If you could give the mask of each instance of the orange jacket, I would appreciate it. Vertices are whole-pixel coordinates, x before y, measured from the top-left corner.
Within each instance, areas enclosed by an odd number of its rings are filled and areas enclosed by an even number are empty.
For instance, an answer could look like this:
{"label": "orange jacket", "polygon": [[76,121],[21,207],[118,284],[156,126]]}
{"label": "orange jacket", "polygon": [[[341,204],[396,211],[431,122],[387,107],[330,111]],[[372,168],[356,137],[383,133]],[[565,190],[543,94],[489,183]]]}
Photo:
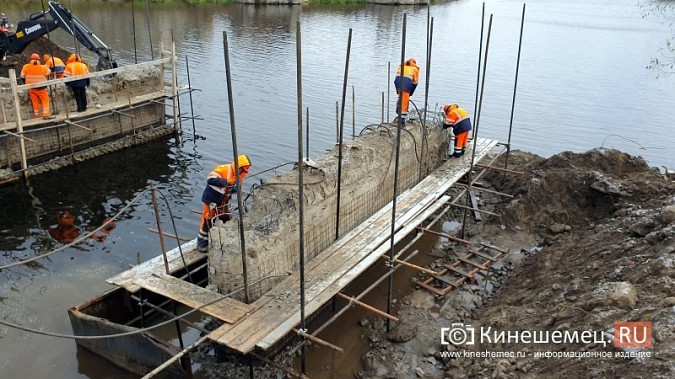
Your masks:
{"label": "orange jacket", "polygon": [[467,111],[460,107],[451,106],[447,108],[445,120],[444,129],[451,127],[453,128],[453,133],[457,135],[463,132],[468,131],[472,129],[471,124],[470,118]]}
{"label": "orange jacket", "polygon": [[[65,77],[71,77],[84,75],[89,74],[89,70],[87,65],[79,61],[74,61],[67,64],[64,73]],[[80,88],[88,86],[90,82],[89,78],[77,80],[65,84],[70,87]]]}
{"label": "orange jacket", "polygon": [[21,71],[20,76],[24,80],[25,84],[30,84],[37,83],[42,81],[46,81],[48,76],[51,72],[51,70],[45,66],[41,64],[39,60],[31,60],[30,63],[24,65]]}
{"label": "orange jacket", "polygon": [[[202,202],[206,204],[212,203],[221,204],[224,197],[230,194],[232,187],[236,181],[236,176],[234,163],[230,163],[215,167],[208,176],[207,181],[207,185],[202,196]],[[240,179],[243,180],[247,176],[247,172],[240,172]]]}

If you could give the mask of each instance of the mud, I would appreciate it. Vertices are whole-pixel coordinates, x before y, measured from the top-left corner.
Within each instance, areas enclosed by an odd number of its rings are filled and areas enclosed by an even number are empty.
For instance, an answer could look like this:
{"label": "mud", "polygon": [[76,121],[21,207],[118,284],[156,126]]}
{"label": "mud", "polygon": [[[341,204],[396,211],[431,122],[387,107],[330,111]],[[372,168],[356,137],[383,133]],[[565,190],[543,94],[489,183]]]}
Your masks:
{"label": "mud", "polygon": [[[19,54],[8,54],[5,60],[0,62],[0,77],[9,77],[9,69],[15,69],[17,77],[18,77],[23,67],[23,65],[29,62],[32,53],[38,53],[41,58],[41,62],[44,63],[42,59],[44,54],[52,54],[52,55],[62,59],[65,64],[68,57],[73,53],[63,48],[52,42],[47,37],[43,37],[35,40],[28,44],[24,51]],[[91,71],[95,70],[90,65]]]}
{"label": "mud", "polygon": [[[391,334],[384,333],[383,321],[372,319],[361,323],[364,335],[371,339],[370,351],[363,357],[365,369],[355,375],[361,378],[448,378],[623,377],[673,377],[675,373],[675,349],[672,326],[675,321],[675,242],[675,182],[639,159],[614,150],[597,150],[582,154],[562,153],[547,159],[520,152],[511,155],[508,168],[520,171],[525,175],[491,173],[480,180],[487,188],[515,195],[513,199],[481,194],[480,208],[501,214],[501,218],[484,216],[484,222],[467,224],[468,237],[476,244],[483,241],[511,250],[498,268],[484,278],[464,286],[437,300],[427,291],[419,289],[401,299],[400,322]],[[481,326],[503,331],[601,331],[608,343],[543,343],[535,344],[486,341],[472,345],[441,344],[441,327],[450,327],[452,323],[469,324],[478,331]],[[643,349],[613,347],[613,323],[619,321],[652,321],[652,347]],[[466,253],[466,248],[444,241],[428,253],[441,257],[429,266],[434,269]],[[524,358],[450,358],[447,351],[523,352]],[[534,356],[534,351],[595,353],[610,352],[612,358],[543,358]],[[631,354],[637,351],[652,353],[650,358],[615,357],[615,353]],[[462,221],[462,212],[456,212],[449,220]]]}

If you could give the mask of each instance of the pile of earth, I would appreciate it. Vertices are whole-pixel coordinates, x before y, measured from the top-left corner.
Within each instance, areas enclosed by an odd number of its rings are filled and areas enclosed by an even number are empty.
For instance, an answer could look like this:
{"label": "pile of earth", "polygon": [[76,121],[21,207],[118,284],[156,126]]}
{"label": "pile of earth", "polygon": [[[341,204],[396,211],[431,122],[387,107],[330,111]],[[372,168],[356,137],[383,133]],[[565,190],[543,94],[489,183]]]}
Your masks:
{"label": "pile of earth", "polygon": [[[483,222],[467,224],[467,238],[473,241],[473,249],[481,242],[507,249],[511,252],[488,273],[438,299],[422,288],[397,301],[400,322],[385,334],[384,322],[378,319],[361,320],[363,332],[370,340],[370,351],[363,356],[364,370],[356,376],[363,378],[443,378],[636,377],[675,377],[675,196],[675,181],[647,165],[643,159],[612,150],[597,149],[581,154],[566,152],[547,159],[517,151],[509,156],[509,169],[519,171],[522,175],[492,171],[479,179],[480,186],[515,196],[511,198],[480,191],[480,209],[498,213],[501,217],[483,216]],[[645,321],[652,323],[651,348],[614,347],[614,322]],[[562,342],[507,339],[496,341],[495,332],[516,333],[574,333],[583,337]],[[445,240],[429,253],[439,258],[429,266],[435,270],[467,254],[467,248]],[[474,328],[475,343],[454,345],[449,336],[441,341],[441,328],[453,329],[453,323],[459,323],[468,336]],[[493,338],[481,340],[479,331],[482,326]],[[448,220],[463,220],[461,210]],[[593,338],[585,338],[582,331],[592,332]]]}
{"label": "pile of earth", "polygon": [[45,36],[44,36],[29,43],[22,53],[16,54],[8,54],[5,60],[0,61],[0,77],[9,77],[9,70],[12,69],[16,70],[16,75],[18,77],[24,65],[29,62],[30,56],[34,53],[38,53],[40,56],[41,62],[44,63],[42,58],[44,54],[50,54],[62,59],[65,63],[67,59],[72,53],[56,44]]}

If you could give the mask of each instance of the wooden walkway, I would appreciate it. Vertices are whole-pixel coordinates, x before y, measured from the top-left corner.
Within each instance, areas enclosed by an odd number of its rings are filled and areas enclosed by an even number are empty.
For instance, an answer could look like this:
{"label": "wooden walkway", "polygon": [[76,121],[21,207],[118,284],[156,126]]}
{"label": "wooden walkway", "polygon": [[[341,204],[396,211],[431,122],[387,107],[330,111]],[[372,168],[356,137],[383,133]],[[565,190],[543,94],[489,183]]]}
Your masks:
{"label": "wooden walkway", "polygon": [[[245,354],[257,348],[267,351],[300,324],[299,273],[295,272],[262,297],[248,305],[228,298],[200,310],[223,321],[223,325],[208,335],[211,340]],[[306,264],[305,271],[305,311],[308,315],[315,312],[372,265],[380,261],[390,248],[391,216],[392,203],[390,203]],[[471,147],[463,159],[450,159],[414,187],[400,194],[398,198],[394,242],[399,242],[451,199],[444,193],[470,170],[472,143]],[[144,288],[172,299],[194,308],[217,300],[221,295],[164,274],[163,260],[161,256],[107,280],[108,282],[125,288],[132,293]],[[497,145],[497,141],[479,137],[477,141],[476,163]],[[203,256],[193,250],[195,240],[183,246],[188,264]],[[183,266],[179,253],[175,249],[168,253],[172,272]]]}

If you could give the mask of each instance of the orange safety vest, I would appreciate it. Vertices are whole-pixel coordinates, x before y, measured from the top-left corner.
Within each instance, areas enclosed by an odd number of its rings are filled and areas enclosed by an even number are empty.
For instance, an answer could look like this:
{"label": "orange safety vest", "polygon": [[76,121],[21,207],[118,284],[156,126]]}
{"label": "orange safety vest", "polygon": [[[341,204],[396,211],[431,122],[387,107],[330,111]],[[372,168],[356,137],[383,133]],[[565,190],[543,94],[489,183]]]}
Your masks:
{"label": "orange safety vest", "polygon": [[459,122],[469,118],[468,113],[467,111],[460,107],[458,107],[446,114],[446,118],[445,123],[451,125],[455,125],[459,123]]}
{"label": "orange safety vest", "polygon": [[[419,69],[417,66],[409,65],[405,65],[404,68],[403,72],[403,76],[408,78],[411,79],[413,84],[418,84],[419,76]],[[400,64],[397,69],[397,76],[401,76],[401,69]]]}
{"label": "orange safety vest", "polygon": [[51,72],[51,70],[45,66],[41,64],[38,60],[33,60],[29,63],[24,65],[20,74],[20,77],[24,79],[25,84],[30,84],[37,83],[42,81],[46,81],[48,76]]}
{"label": "orange safety vest", "polygon": [[77,76],[89,74],[89,70],[87,65],[81,62],[79,62],[75,61],[75,62],[68,63],[65,68],[64,74],[66,77],[73,76]]}

